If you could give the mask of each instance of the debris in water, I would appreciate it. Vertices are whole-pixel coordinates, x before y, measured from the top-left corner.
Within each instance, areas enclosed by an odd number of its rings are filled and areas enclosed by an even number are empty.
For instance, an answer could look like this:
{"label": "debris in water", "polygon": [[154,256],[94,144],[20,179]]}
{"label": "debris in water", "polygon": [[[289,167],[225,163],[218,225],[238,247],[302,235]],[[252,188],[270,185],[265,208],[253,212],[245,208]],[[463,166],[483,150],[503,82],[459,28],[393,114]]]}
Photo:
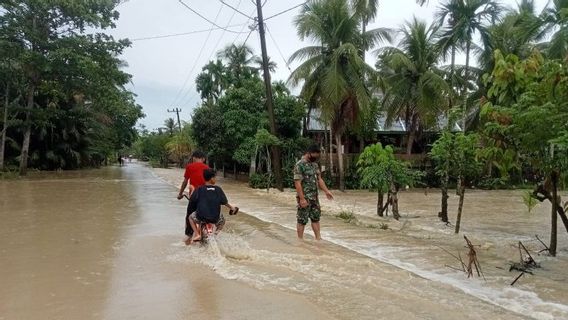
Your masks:
{"label": "debris in water", "polygon": [[[520,240],[518,246],[519,253],[520,257],[520,263],[512,263],[509,270],[510,271],[516,270],[521,272],[513,281],[510,285],[512,286],[526,273],[533,275],[532,270],[541,267],[533,258],[527,249]],[[540,240],[537,235],[537,239]]]}

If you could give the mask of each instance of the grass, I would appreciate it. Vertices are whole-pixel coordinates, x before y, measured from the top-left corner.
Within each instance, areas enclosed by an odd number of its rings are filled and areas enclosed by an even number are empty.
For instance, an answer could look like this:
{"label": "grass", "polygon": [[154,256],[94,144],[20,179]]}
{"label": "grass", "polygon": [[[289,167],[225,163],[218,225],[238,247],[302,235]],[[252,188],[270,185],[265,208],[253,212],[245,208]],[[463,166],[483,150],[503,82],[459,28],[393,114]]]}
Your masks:
{"label": "grass", "polygon": [[339,218],[343,220],[348,223],[355,222],[357,222],[357,219],[352,211],[342,211],[336,216]]}
{"label": "grass", "polygon": [[19,175],[18,170],[9,170],[7,171],[0,171],[0,179],[4,180],[4,179],[8,180],[9,179],[15,179],[19,177]]}

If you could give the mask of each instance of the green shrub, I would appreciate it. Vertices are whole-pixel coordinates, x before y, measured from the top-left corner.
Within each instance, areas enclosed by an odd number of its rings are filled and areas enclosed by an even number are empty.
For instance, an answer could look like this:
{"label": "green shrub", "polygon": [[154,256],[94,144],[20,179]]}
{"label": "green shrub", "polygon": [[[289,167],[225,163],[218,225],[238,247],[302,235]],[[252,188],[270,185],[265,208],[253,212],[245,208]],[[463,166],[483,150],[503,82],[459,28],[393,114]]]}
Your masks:
{"label": "green shrub", "polygon": [[492,190],[503,189],[507,187],[507,182],[500,178],[495,178],[487,177],[479,180],[476,184],[478,188],[486,190]]}
{"label": "green shrub", "polygon": [[530,213],[531,213],[534,208],[538,204],[537,199],[534,198],[532,192],[530,191],[526,191],[523,195],[522,197],[523,201],[527,208],[529,214]]}
{"label": "green shrub", "polygon": [[274,185],[274,178],[269,176],[268,174],[264,174],[254,173],[249,179],[249,186],[254,189],[265,189],[269,187],[267,186],[273,187]]}
{"label": "green shrub", "polygon": [[339,218],[343,220],[348,223],[350,223],[357,220],[353,212],[351,211],[342,211],[336,216]]}

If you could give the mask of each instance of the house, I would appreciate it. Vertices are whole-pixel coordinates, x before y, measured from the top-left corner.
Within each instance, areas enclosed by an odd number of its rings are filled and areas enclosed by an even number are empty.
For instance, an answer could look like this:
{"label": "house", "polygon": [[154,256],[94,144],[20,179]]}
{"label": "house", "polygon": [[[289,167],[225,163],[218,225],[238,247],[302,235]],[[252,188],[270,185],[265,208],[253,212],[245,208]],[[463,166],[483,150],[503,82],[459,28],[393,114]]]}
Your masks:
{"label": "house", "polygon": [[[342,140],[343,144],[342,149],[346,157],[347,165],[351,162],[353,158],[360,154],[366,145],[373,144],[379,142],[384,145],[390,145],[394,147],[395,152],[400,158],[412,161],[418,161],[423,160],[428,151],[430,146],[437,138],[439,134],[447,125],[448,121],[446,117],[440,116],[435,126],[423,131],[415,141],[412,148],[412,154],[408,155],[406,146],[409,136],[409,132],[404,121],[399,119],[390,125],[386,125],[386,117],[382,115],[378,117],[375,134],[371,137],[363,140],[355,134],[350,132],[345,133]],[[323,123],[321,119],[319,110],[311,110],[305,124],[305,136],[310,138],[322,145],[329,153],[329,126]],[[452,131],[462,131],[458,124],[454,124]],[[332,153],[336,153],[337,147],[334,140]]]}

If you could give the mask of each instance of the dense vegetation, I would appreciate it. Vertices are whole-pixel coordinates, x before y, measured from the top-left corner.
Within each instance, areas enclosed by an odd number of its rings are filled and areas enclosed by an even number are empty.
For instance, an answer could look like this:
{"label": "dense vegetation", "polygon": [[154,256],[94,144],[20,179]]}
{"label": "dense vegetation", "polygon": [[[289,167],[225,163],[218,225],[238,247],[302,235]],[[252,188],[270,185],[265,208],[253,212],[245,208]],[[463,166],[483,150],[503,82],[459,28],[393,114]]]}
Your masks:
{"label": "dense vegetation", "polygon": [[142,109],[134,102],[134,94],[124,88],[131,77],[120,69],[125,64],[118,58],[129,44],[128,40],[116,40],[103,31],[113,27],[119,15],[115,9],[120,1],[91,1],[87,2],[34,0],[16,1],[1,1],[0,5],[0,84],[2,136],[0,146],[0,171],[19,167],[20,175],[25,175],[29,166],[40,169],[72,169],[100,165],[109,157],[132,143],[137,135],[133,125],[143,116]]}

